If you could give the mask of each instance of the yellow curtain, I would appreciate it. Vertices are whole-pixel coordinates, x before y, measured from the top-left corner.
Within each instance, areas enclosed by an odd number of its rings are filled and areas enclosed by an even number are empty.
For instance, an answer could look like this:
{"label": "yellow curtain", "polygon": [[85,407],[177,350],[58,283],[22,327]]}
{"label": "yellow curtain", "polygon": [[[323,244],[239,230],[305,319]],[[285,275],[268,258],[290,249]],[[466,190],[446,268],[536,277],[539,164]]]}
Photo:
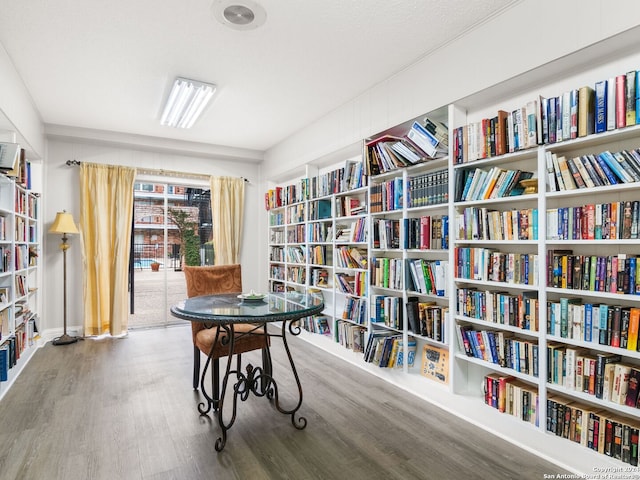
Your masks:
{"label": "yellow curtain", "polygon": [[83,240],[84,318],[85,336],[106,334],[119,335],[127,333],[128,323],[128,274],[133,208],[133,188],[136,170],[132,168],[88,163],[82,162],[80,169],[81,206],[80,223]]}
{"label": "yellow curtain", "polygon": [[212,218],[213,228],[214,262],[217,265],[234,264],[239,263],[240,243],[241,243],[244,207],[244,195],[245,183],[243,178],[223,177],[211,177],[210,183],[211,187]]}

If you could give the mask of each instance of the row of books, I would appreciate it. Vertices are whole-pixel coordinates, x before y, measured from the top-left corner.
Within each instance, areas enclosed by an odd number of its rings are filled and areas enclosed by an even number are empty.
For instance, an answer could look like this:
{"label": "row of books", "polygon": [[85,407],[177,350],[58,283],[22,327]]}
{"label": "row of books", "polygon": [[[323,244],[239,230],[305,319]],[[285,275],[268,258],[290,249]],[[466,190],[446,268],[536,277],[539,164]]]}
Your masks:
{"label": "row of books", "polygon": [[[364,361],[368,363],[372,363],[382,368],[403,368],[405,356],[402,336],[396,332],[385,330],[374,330],[368,337],[367,344],[364,353]],[[409,369],[414,366],[417,347],[415,339],[409,336],[407,347],[407,365]]]}
{"label": "row of books", "polygon": [[615,255],[601,256],[591,255],[573,255],[572,250],[549,250],[547,256],[547,285],[551,287],[579,290],[625,294],[640,294],[640,270],[636,256],[622,253]]}
{"label": "row of books", "polygon": [[285,277],[285,270],[283,266],[279,265],[272,265],[274,264],[270,265],[270,277],[271,279],[284,281]]}
{"label": "row of books", "polygon": [[567,338],[634,351],[638,351],[638,334],[640,318],[640,308],[589,302],[583,303],[580,299],[561,297],[558,301],[547,301],[547,334],[562,338]]}
{"label": "row of books", "polygon": [[309,255],[309,259],[311,264],[318,265],[330,265],[331,260],[331,256],[326,254],[331,252],[330,248],[329,251],[326,245],[311,245],[308,247]]}
{"label": "row of books", "polygon": [[283,187],[278,186],[265,192],[265,209],[269,210],[330,195],[349,191],[367,186],[367,178],[361,161],[347,160],[345,166],[324,174],[309,178],[302,178],[295,183]]}
{"label": "row of books", "polygon": [[[7,337],[11,333],[11,329],[9,324],[10,320],[10,309],[5,308],[0,311],[0,340]],[[5,296],[4,303],[8,302],[8,288],[4,292]]]}
{"label": "row of books", "polygon": [[308,207],[307,220],[315,220],[328,219],[332,218],[332,204],[331,200],[327,199],[321,199],[317,200],[308,202]]}
{"label": "row of books", "polygon": [[332,230],[331,225],[324,222],[316,222],[307,224],[307,242],[328,242],[332,241]]}
{"label": "row of books", "polygon": [[407,318],[409,328],[414,334],[419,335],[441,342],[446,342],[446,322],[448,315],[448,307],[435,304],[435,302],[421,302],[418,297],[408,297],[406,306]]}
{"label": "row of books", "polygon": [[538,331],[539,307],[537,292],[525,292],[517,294],[479,290],[471,288],[460,288],[457,292],[457,308],[458,314],[471,318],[495,323],[503,325],[508,325],[531,331]]}
{"label": "row of books", "polygon": [[286,211],[286,220],[287,224],[301,223],[305,221],[305,204],[300,203],[298,204],[292,205],[286,208],[285,213]]}
{"label": "row of books", "polygon": [[448,155],[448,129],[445,124],[425,117],[423,124],[415,120],[403,136],[383,135],[365,143],[365,167],[367,175],[376,175],[427,161],[436,158]]}
{"label": "row of books", "polygon": [[269,226],[283,226],[284,224],[284,214],[282,211],[278,210],[274,210],[269,213]]}
{"label": "row of books", "polygon": [[399,249],[401,241],[400,234],[400,219],[373,219],[372,228],[373,226],[373,248],[388,249]]}
{"label": "row of books", "polygon": [[284,262],[285,260],[284,247],[278,246],[271,246],[270,249],[270,258],[269,258],[271,262]]}
{"label": "row of books", "polygon": [[[360,242],[366,242],[368,237],[367,234],[368,228],[367,217],[360,217],[355,220],[350,222],[341,221],[335,225],[335,242],[349,242],[353,243]],[[328,231],[327,239],[331,239],[330,231]]]}
{"label": "row of books", "polygon": [[489,209],[485,207],[467,207],[456,215],[456,231],[458,240],[538,240],[538,212],[537,208],[514,209],[501,211]]}
{"label": "row of books", "polygon": [[285,248],[285,253],[287,262],[291,263],[295,263],[302,264],[306,262],[306,256],[305,251],[302,247],[296,246],[290,246]]}
{"label": "row of books", "polygon": [[383,324],[388,327],[398,330],[403,330],[403,309],[402,307],[403,299],[399,297],[375,294],[370,296],[371,304],[370,318],[372,323]]}
{"label": "row of books", "polygon": [[28,291],[28,285],[27,276],[23,274],[15,275],[16,293],[16,297],[22,297],[27,295]]}
{"label": "row of books", "polygon": [[367,213],[367,207],[366,203],[359,198],[354,196],[342,196],[336,198],[336,217],[342,217],[359,215]]}
{"label": "row of books", "polygon": [[401,258],[373,257],[370,259],[371,263],[371,285],[378,287],[400,290],[403,289],[403,274],[402,267],[403,261]]}
{"label": "row of books", "polygon": [[334,338],[335,341],[344,347],[355,352],[360,353],[364,351],[366,327],[342,320],[337,320],[335,325]]}
{"label": "row of books", "polygon": [[607,151],[594,155],[592,154],[574,157],[559,156],[550,152],[546,152],[546,159],[547,179],[550,191],[560,191],[590,188],[621,184],[632,183],[640,181],[640,150],[624,150],[612,153]]}
{"label": "row of books", "polygon": [[299,224],[294,226],[287,228],[287,242],[291,244],[294,243],[305,243],[305,224]]}
{"label": "row of books", "polygon": [[538,254],[509,253],[497,251],[492,249],[479,247],[456,247],[454,251],[454,273],[456,278],[474,280],[526,285],[538,285],[537,273],[538,269]]}
{"label": "row of books", "polygon": [[407,200],[407,208],[414,208],[448,203],[448,192],[449,174],[447,169],[443,169],[437,171],[409,177],[406,190]]}
{"label": "row of books", "polygon": [[335,273],[335,283],[338,290],[339,291],[346,294],[362,297],[367,295],[367,271],[356,271],[352,273],[339,272]]}
{"label": "row of books", "polygon": [[488,330],[474,330],[472,326],[468,325],[456,324],[455,328],[460,350],[468,356],[480,359],[496,365],[536,377],[538,376],[538,346],[536,342],[515,338],[508,332]]}
{"label": "row of books", "polygon": [[546,430],[556,435],[577,443],[585,447],[633,466],[638,466],[639,423],[607,411],[559,396],[554,395],[547,398]]}
{"label": "row of books", "polygon": [[407,281],[406,290],[426,295],[433,295],[445,298],[448,294],[448,287],[447,280],[449,277],[449,262],[445,260],[430,260],[419,258],[410,258],[406,260],[406,266],[408,273],[406,280]]}
{"label": "row of books", "polygon": [[341,318],[360,325],[367,325],[367,305],[368,299],[365,297],[359,297],[347,296],[345,299],[344,306]]}
{"label": "row of books", "polygon": [[533,177],[533,172],[518,170],[512,170],[504,169],[496,166],[489,169],[475,168],[477,169],[463,169],[457,171],[456,184],[455,201],[475,201],[523,195],[524,189],[519,182]]}
{"label": "row of books", "polygon": [[593,353],[587,349],[553,343],[547,345],[548,373],[548,381],[553,384],[562,386],[568,390],[581,392],[602,400],[639,409],[638,398],[640,376],[640,367],[622,363],[622,357],[617,354],[602,352]]}
{"label": "row of books", "polygon": [[269,240],[271,244],[284,244],[286,239],[285,232],[284,230],[278,229],[271,229],[269,235]]}
{"label": "row of books", "polygon": [[321,287],[329,287],[329,273],[327,269],[319,268],[312,268],[310,271],[310,284],[314,286]]}
{"label": "row of books", "polygon": [[580,206],[552,208],[547,210],[547,239],[556,240],[570,240],[635,239],[639,238],[640,222],[640,201],[623,201],[599,204],[588,204]]}
{"label": "row of books", "polygon": [[359,269],[368,269],[367,253],[366,250],[355,247],[336,247],[334,254],[334,259],[338,268]]}
{"label": "row of books", "polygon": [[498,373],[492,373],[484,376],[484,402],[491,407],[537,426],[539,423],[539,398],[537,390],[533,387],[525,382],[519,380],[512,376]]}
{"label": "row of books", "polygon": [[424,215],[424,216],[404,219],[404,240],[403,244],[405,249],[436,250],[447,250],[449,247],[449,215]]}
{"label": "row of books", "polygon": [[316,315],[318,316],[306,317],[300,321],[302,322],[301,327],[312,333],[317,333],[317,334],[330,336],[332,334],[330,326],[330,320],[328,316],[322,315]]}
{"label": "row of books", "polygon": [[10,247],[6,246],[0,246],[0,273],[7,272],[11,270],[11,251]]}
{"label": "row of books", "polygon": [[539,97],[526,102],[523,106],[510,111],[500,110],[494,116],[456,128],[451,132],[454,140],[453,149],[453,162],[459,164],[534,147],[540,144],[551,144],[593,134],[640,124],[640,99],[637,93],[639,89],[638,71],[634,70],[595,83],[593,87],[588,85],[566,91],[555,97]]}
{"label": "row of books", "polygon": [[306,282],[306,267],[289,267],[287,270],[287,280],[291,282],[304,285]]}
{"label": "row of books", "polygon": [[404,201],[403,190],[403,180],[400,176],[391,180],[370,186],[370,202],[369,209],[371,213],[375,213],[387,211],[402,210]]}
{"label": "row of books", "polygon": [[502,155],[507,153],[534,147],[538,145],[538,127],[541,123],[541,111],[538,100],[530,100],[523,106],[510,111],[499,110],[494,117],[484,118],[477,122],[471,122],[466,125],[454,129],[452,133],[454,141],[453,146],[453,163],[460,164],[482,159]]}
{"label": "row of books", "polygon": [[20,313],[20,318],[16,318],[16,324],[15,331],[0,343],[0,381],[7,381],[9,370],[15,366],[20,358],[23,351],[28,345],[32,345],[35,338],[39,335],[36,323],[37,319],[36,315],[25,307]]}

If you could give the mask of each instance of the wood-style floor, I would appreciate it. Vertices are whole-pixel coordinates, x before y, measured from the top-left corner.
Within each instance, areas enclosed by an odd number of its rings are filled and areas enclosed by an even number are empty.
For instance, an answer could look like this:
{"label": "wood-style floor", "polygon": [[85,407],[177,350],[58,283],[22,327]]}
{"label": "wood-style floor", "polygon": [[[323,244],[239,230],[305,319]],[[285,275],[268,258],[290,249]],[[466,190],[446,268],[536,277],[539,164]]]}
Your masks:
{"label": "wood-style floor", "polygon": [[[196,409],[200,394],[191,389],[192,350],[189,326],[133,331],[124,339],[85,340],[68,346],[47,345],[38,351],[0,403],[0,476],[3,480],[176,479],[245,479],[351,479],[541,479],[545,473],[561,473],[560,469],[393,386],[296,338],[290,342],[303,384],[304,402],[300,413],[309,420],[306,430],[296,430],[289,419],[276,411],[266,398],[251,397],[239,406],[237,422],[230,431],[225,451],[218,453],[213,448],[219,432],[216,421],[199,415]],[[273,351],[275,375],[284,371],[286,358],[276,338]],[[280,392],[292,391],[291,379],[282,377]]]}

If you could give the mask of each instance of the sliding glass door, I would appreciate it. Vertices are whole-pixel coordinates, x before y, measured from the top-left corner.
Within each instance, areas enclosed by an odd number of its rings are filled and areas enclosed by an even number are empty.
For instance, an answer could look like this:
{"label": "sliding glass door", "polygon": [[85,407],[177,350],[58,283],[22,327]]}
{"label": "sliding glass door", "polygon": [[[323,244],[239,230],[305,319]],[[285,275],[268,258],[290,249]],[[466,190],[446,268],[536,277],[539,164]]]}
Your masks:
{"label": "sliding glass door", "polygon": [[183,264],[198,265],[213,264],[211,241],[211,219],[210,196],[208,188],[167,183],[140,181],[134,185],[134,218],[130,272],[130,309],[129,328],[155,327],[184,322],[170,316],[169,307],[187,296],[182,268]]}

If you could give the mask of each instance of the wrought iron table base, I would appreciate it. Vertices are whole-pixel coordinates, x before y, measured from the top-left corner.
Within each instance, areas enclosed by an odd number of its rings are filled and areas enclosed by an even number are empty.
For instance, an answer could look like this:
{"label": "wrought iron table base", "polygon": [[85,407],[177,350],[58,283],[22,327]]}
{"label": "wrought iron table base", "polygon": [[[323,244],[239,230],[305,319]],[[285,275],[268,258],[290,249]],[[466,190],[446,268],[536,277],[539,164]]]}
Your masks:
{"label": "wrought iron table base", "polygon": [[[246,367],[246,372],[242,371],[241,354],[236,354],[236,368],[232,370],[233,356],[235,340],[233,323],[219,327],[226,332],[221,342],[229,341],[229,351],[225,373],[222,380],[222,387],[219,392],[219,398],[215,398],[215,382],[219,381],[212,373],[212,394],[208,393],[205,387],[205,376],[212,360],[210,353],[204,366],[201,378],[201,391],[207,401],[199,403],[198,410],[201,415],[206,415],[212,410],[217,415],[217,419],[222,435],[215,441],[215,449],[219,452],[223,450],[226,444],[228,430],[234,425],[237,415],[238,398],[243,402],[247,400],[251,393],[258,397],[266,396],[280,413],[291,416],[291,422],[295,428],[301,430],[307,426],[307,418],[296,415],[302,404],[303,396],[302,388],[296,368],[287,342],[286,331],[295,336],[300,334],[300,327],[293,324],[294,320],[282,322],[281,332],[277,334],[269,334],[264,324],[264,335],[271,338],[281,337],[298,390],[298,401],[292,409],[286,409],[279,403],[278,386],[272,375],[272,363],[269,342],[265,342],[266,346],[263,350],[263,367],[255,367],[249,363]],[[233,384],[232,409],[232,416],[226,423],[223,415],[226,403],[225,398],[232,376],[237,381]],[[220,333],[220,328],[216,337],[216,342]]]}

